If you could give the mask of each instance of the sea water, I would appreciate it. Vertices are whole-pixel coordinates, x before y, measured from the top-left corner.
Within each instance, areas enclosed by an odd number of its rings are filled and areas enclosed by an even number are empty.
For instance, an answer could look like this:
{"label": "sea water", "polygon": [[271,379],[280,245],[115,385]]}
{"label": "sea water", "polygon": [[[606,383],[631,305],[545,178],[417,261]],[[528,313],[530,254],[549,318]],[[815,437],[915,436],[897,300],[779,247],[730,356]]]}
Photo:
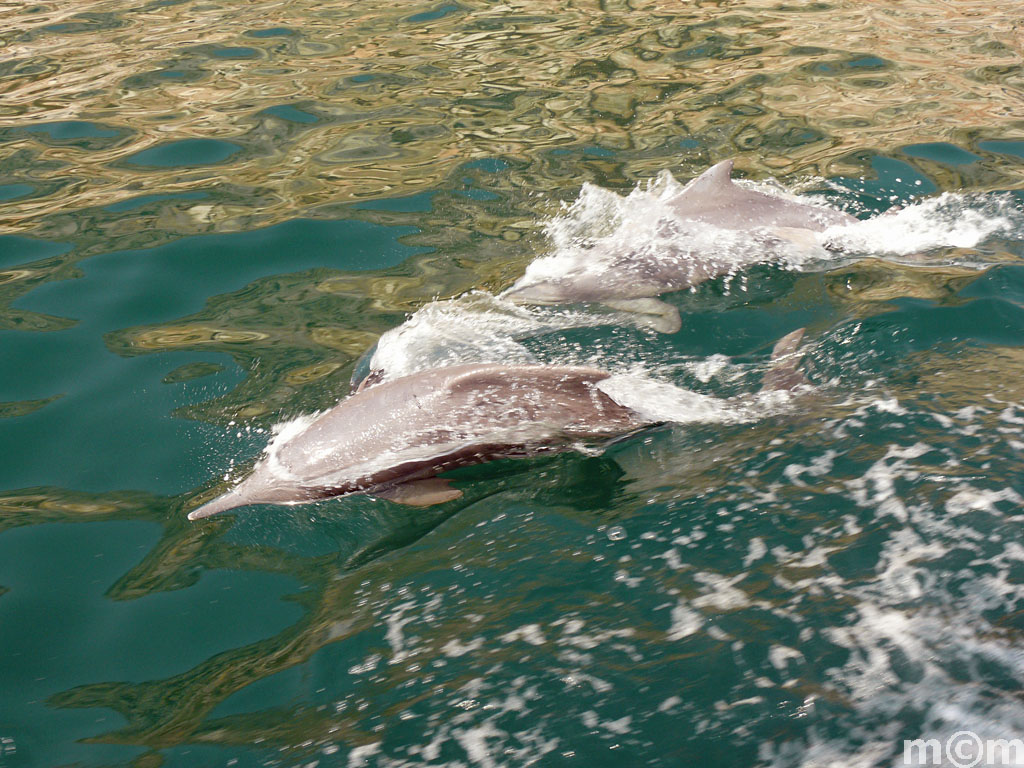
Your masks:
{"label": "sea water", "polygon": [[[1024,149],[1019,8],[981,3],[511,3],[161,2],[137,3],[13,4],[2,11],[0,158],[0,766],[823,766],[994,765],[1024,760],[985,747],[1024,738],[1022,615],[1024,604],[1024,351]],[[184,516],[205,496],[243,476],[279,426],[328,408],[349,393],[354,368],[375,358],[393,376],[456,362],[588,364],[609,370],[608,391],[661,424],[609,444],[532,459],[492,462],[450,474],[462,500],[417,510],[363,496],[292,507],[256,507],[192,524]],[[521,276],[593,269],[602,247],[669,253],[675,247],[737,267],[664,300],[681,313],[680,331],[659,334],[634,313],[595,305],[514,306],[500,294]],[[683,231],[666,218],[664,198],[715,162],[734,157],[740,184],[849,212],[859,219],[807,247],[781,250],[740,233]],[[805,387],[792,395],[759,395],[774,342],[802,326]],[[904,747],[918,738],[936,745],[927,757]]]}

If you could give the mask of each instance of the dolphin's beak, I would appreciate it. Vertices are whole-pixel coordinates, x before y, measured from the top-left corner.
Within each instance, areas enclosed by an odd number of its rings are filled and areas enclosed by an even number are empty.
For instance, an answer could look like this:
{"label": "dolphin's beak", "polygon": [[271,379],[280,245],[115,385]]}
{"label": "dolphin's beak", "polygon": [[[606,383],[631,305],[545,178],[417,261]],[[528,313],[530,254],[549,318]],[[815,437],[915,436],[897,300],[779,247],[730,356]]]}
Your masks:
{"label": "dolphin's beak", "polygon": [[560,287],[549,282],[540,282],[519,287],[518,283],[500,294],[499,297],[516,303],[537,304],[560,304],[568,301],[565,293]]}
{"label": "dolphin's beak", "polygon": [[243,506],[249,502],[243,499],[236,489],[232,490],[189,512],[187,517],[191,521],[197,520],[209,517],[240,506]]}
{"label": "dolphin's beak", "polygon": [[188,513],[188,520],[198,520],[238,508],[258,504],[285,504],[302,503],[306,500],[315,500],[319,497],[311,493],[304,493],[300,489],[280,486],[260,476],[257,469],[256,474],[248,476],[228,491]]}

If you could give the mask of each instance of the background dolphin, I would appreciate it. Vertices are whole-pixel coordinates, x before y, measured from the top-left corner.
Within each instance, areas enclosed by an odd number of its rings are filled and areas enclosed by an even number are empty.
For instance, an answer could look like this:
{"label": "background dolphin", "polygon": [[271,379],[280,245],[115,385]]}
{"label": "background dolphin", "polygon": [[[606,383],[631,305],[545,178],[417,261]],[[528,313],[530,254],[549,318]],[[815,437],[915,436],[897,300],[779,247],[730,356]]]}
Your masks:
{"label": "background dolphin", "polygon": [[805,231],[817,234],[832,226],[842,226],[858,221],[852,216],[842,211],[761,192],[738,185],[731,179],[734,162],[730,159],[714,165],[689,183],[670,203],[678,218],[709,224],[721,229],[765,229],[787,234],[787,230]]}
{"label": "background dolphin", "polygon": [[[613,246],[599,242],[572,268],[561,274],[528,270],[525,275],[503,293],[500,297],[526,304],[564,304],[580,302],[600,302],[617,309],[644,313],[658,318],[651,325],[664,332],[674,332],[681,326],[677,309],[654,298],[662,294],[687,289],[709,279],[764,260],[773,248],[794,244],[801,247],[823,247],[818,234],[831,227],[854,223],[857,219],[841,211],[737,186],[731,177],[733,160],[726,160],[708,169],[667,203],[673,219],[665,227],[691,229],[701,234],[691,246],[684,237],[672,237],[664,247],[641,247],[612,252]],[[750,233],[745,243],[734,238],[732,245],[742,245],[723,258],[719,252],[727,244],[707,239],[709,232],[713,238],[717,232],[719,240],[730,233]]]}
{"label": "background dolphin", "polygon": [[[232,489],[191,512],[188,519],[195,520],[248,504],[297,504],[335,496],[364,493],[411,505],[430,505],[458,498],[462,493],[435,476],[444,471],[500,458],[524,457],[618,437],[665,419],[621,405],[599,387],[614,375],[594,368],[567,366],[470,364],[420,372],[361,390],[317,417],[290,422],[280,430],[250,475]],[[800,358],[794,352],[803,334],[802,329],[783,338],[772,353],[777,367],[793,372]],[[700,399],[698,420],[703,420],[725,401],[661,384],[686,396],[688,404]],[[776,378],[787,386],[800,383],[800,378],[780,375]]]}

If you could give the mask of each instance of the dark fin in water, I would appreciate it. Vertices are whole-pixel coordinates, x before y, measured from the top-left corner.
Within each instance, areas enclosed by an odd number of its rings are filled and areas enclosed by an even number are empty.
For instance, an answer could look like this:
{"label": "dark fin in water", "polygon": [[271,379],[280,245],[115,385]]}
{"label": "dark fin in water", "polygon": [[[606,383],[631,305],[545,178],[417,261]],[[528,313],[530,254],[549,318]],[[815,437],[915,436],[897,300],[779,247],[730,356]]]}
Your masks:
{"label": "dark fin in water", "polygon": [[772,367],[765,376],[762,386],[762,391],[779,390],[790,390],[809,382],[802,372],[798,370],[798,365],[802,362],[803,356],[798,350],[805,333],[805,328],[800,328],[781,338],[774,346],[771,357]]}
{"label": "dark fin in water", "polygon": [[383,381],[384,379],[384,371],[379,369],[371,369],[367,375],[353,388],[352,394],[359,393]]}
{"label": "dark fin in water", "polygon": [[367,387],[380,380],[381,375],[378,371],[378,377],[375,382],[369,380],[374,373],[371,367],[371,362],[373,357],[377,350],[379,342],[376,342],[366,350],[365,350],[354,365],[350,380],[351,391],[354,392]]}
{"label": "dark fin in water", "polygon": [[463,496],[462,491],[451,487],[448,480],[434,477],[400,484],[381,490],[375,490],[370,495],[405,505],[421,507],[436,505],[457,499]]}

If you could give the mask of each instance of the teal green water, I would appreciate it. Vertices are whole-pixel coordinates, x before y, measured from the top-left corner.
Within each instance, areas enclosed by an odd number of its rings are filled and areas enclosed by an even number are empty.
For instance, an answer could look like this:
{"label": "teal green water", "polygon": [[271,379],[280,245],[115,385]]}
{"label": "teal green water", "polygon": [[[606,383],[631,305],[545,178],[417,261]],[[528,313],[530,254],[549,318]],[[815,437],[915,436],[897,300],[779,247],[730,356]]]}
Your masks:
{"label": "teal green water", "polygon": [[[970,730],[985,738],[1024,738],[1024,460],[1024,129],[1008,100],[1023,95],[1017,17],[973,2],[892,4],[875,15],[861,4],[692,6],[474,3],[225,5],[187,0],[112,11],[104,3],[13,9],[0,134],[0,768],[47,766],[901,766],[904,740]],[[746,423],[656,427],[591,456],[577,453],[489,463],[452,473],[463,499],[423,510],[359,496],[298,507],[258,507],[192,524],[184,515],[232,469],[259,454],[274,423],[330,406],[348,393],[352,368],[379,337],[432,299],[506,287],[552,246],[543,233],[588,182],[624,194],[666,168],[682,179],[733,155],[742,176],[818,193],[864,220],[903,208],[834,262],[799,269],[770,262],[665,298],[683,313],[683,329],[672,336],[616,325],[552,332],[523,342],[539,359],[644,366],[676,384],[723,397],[757,389],[760,364],[781,334],[807,326],[806,370],[815,388],[790,411]]]}

